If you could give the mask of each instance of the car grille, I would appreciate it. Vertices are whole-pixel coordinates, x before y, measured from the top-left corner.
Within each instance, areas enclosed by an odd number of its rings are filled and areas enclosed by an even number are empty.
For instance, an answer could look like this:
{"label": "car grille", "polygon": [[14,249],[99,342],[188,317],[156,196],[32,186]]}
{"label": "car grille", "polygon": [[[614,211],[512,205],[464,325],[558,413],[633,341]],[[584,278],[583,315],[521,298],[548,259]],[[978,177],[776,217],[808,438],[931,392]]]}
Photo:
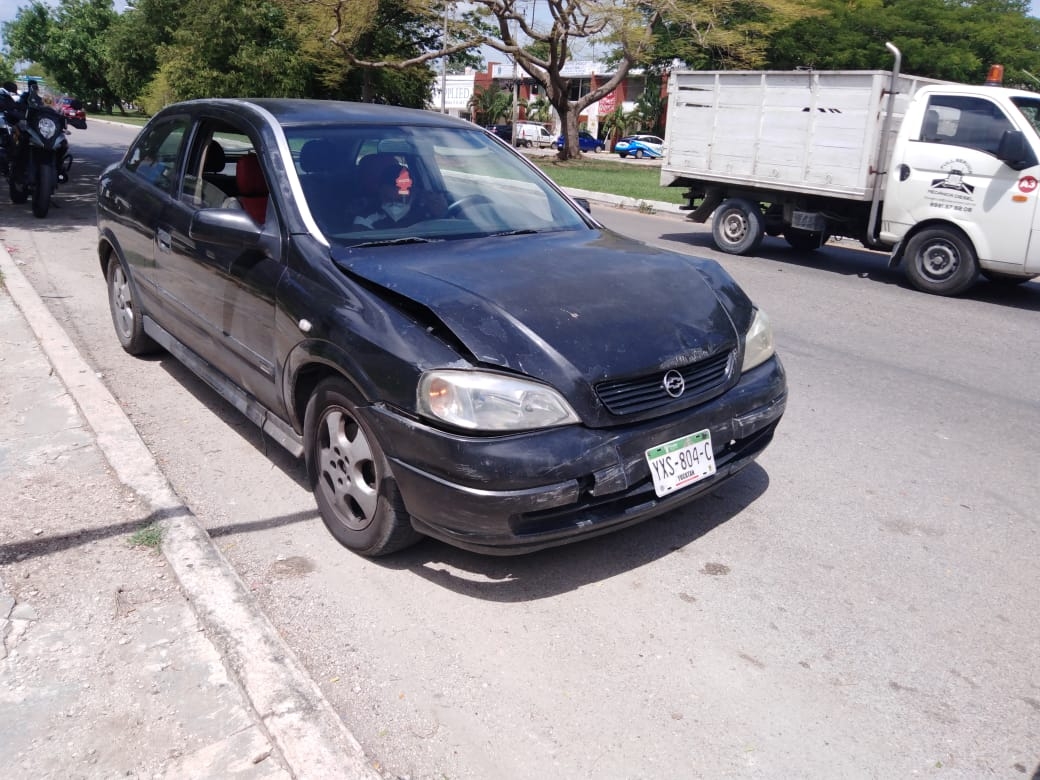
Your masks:
{"label": "car grille", "polygon": [[724,351],[701,361],[676,369],[682,375],[685,385],[682,395],[676,398],[668,394],[664,387],[664,371],[659,370],[645,376],[619,381],[602,382],[596,385],[595,390],[600,400],[612,414],[621,415],[643,412],[674,403],[688,404],[693,400],[701,400],[722,389],[730,375],[733,351]]}

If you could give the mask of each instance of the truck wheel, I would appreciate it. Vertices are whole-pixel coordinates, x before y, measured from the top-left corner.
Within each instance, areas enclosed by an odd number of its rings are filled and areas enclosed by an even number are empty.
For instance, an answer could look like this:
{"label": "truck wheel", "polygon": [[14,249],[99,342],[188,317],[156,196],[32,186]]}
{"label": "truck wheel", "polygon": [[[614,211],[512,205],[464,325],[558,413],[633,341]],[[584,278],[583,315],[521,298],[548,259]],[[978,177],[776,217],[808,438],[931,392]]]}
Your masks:
{"label": "truck wheel", "polygon": [[784,231],[783,235],[788,244],[795,250],[809,252],[820,248],[825,244],[829,237],[826,232],[810,231],[793,228],[789,228]]}
{"label": "truck wheel", "polygon": [[712,226],[712,234],[715,245],[719,250],[732,254],[741,255],[753,253],[761,243],[764,236],[764,217],[758,204],[743,198],[731,198],[723,202],[715,211]]}
{"label": "truck wheel", "polygon": [[353,400],[352,388],[340,378],[330,378],[320,383],[309,400],[305,414],[305,440],[308,478],[324,523],[333,536],[347,548],[365,556],[377,556],[391,553],[417,542],[421,537],[413,528],[387,461],[374,434],[367,428]]}
{"label": "truck wheel", "polygon": [[979,271],[976,254],[970,242],[960,232],[944,227],[936,227],[920,231],[908,242],[905,257],[907,262],[906,273],[912,285],[922,291],[938,295],[951,296],[961,294],[974,284]]}

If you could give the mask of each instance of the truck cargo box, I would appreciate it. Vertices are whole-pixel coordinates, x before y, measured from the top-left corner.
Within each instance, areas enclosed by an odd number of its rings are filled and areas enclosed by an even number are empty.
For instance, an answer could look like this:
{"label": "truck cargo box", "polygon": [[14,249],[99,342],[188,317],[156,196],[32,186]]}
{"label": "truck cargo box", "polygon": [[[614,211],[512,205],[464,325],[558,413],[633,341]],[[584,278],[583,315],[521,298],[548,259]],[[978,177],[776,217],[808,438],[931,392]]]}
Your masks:
{"label": "truck cargo box", "polygon": [[[688,186],[694,182],[717,182],[758,188],[870,201],[881,133],[887,108],[891,73],[886,71],[673,71],[669,81],[667,124],[661,186]],[[889,130],[890,140],[898,129],[910,98],[921,85],[944,83],[931,79],[900,75]]]}

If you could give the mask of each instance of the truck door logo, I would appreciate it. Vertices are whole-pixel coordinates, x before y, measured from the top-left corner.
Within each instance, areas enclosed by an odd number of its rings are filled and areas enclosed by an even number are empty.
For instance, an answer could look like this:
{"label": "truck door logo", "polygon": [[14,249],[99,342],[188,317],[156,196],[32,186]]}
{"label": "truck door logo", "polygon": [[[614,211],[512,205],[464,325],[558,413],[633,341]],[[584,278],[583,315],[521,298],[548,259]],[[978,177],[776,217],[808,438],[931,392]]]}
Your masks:
{"label": "truck door logo", "polygon": [[946,190],[951,190],[968,194],[973,194],[975,187],[964,180],[962,172],[958,169],[954,169],[949,172],[946,177],[932,180],[931,185],[931,189]]}
{"label": "truck door logo", "polygon": [[1018,180],[1018,187],[1021,192],[1026,193],[1030,193],[1037,189],[1039,182],[1034,176],[1026,175]]}

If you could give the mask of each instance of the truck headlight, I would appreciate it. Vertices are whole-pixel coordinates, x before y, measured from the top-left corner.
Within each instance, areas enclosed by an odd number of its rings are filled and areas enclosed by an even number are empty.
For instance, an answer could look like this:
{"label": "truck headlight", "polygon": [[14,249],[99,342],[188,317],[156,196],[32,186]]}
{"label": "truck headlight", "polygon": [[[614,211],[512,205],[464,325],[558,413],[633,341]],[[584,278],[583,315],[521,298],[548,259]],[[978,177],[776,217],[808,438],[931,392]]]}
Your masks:
{"label": "truck headlight", "polygon": [[579,419],[565,399],[553,388],[537,382],[488,372],[456,370],[435,370],[424,373],[418,385],[417,402],[420,413],[428,417],[464,429],[483,431],[521,431],[578,423]]}
{"label": "truck headlight", "polygon": [[775,348],[772,329],[768,318],[763,311],[756,309],[752,322],[745,336],[745,350],[741,371],[745,372],[763,363],[774,354]]}

